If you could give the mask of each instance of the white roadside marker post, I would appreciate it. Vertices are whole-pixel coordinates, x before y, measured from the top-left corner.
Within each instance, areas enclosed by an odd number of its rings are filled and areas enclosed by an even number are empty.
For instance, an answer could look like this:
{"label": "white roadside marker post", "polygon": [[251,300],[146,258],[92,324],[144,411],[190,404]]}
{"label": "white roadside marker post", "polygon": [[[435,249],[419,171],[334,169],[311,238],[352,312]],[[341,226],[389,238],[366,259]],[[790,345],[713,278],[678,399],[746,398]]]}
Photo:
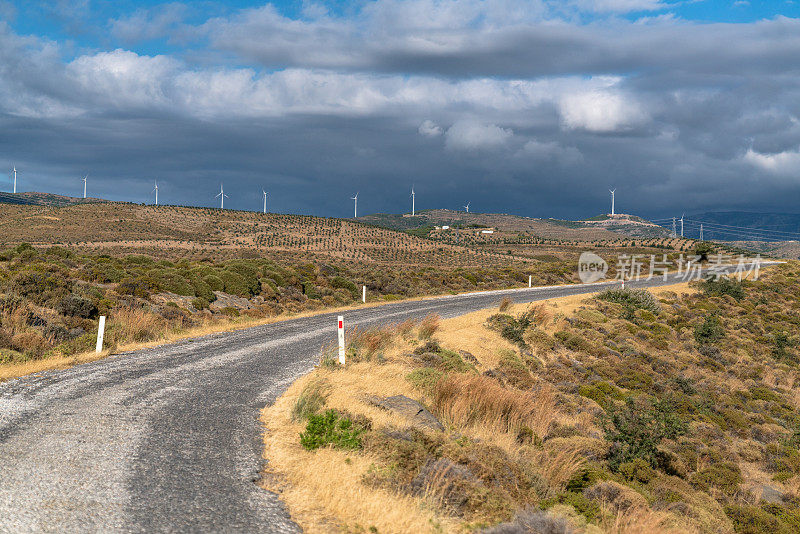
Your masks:
{"label": "white roadside marker post", "polygon": [[99,319],[97,338],[96,347],[96,353],[101,353],[103,349],[104,329],[105,328],[106,316],[100,316]]}
{"label": "white roadside marker post", "polygon": [[343,316],[338,316],[338,337],[339,351],[338,355],[340,364],[345,366],[345,336],[344,329]]}
{"label": "white roadside marker post", "polygon": [[367,289],[365,285],[363,285],[362,288],[362,303],[366,303],[366,291]]}
{"label": "white roadside marker post", "polygon": [[528,288],[532,288],[532,275],[529,275],[528,284]]}

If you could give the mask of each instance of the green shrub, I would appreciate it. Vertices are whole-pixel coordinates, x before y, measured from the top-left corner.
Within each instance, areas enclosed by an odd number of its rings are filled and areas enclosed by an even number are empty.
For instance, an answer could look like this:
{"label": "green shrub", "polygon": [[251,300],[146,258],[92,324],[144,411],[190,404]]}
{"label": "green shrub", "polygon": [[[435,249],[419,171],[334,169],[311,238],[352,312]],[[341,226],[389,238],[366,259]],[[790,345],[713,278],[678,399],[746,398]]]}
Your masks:
{"label": "green shrub", "polygon": [[645,484],[657,476],[656,472],[652,467],[649,462],[642,458],[636,458],[628,462],[625,462],[619,465],[618,471],[625,479]]}
{"label": "green shrub", "polygon": [[209,287],[213,291],[223,291],[225,287],[223,280],[215,274],[211,274],[203,276],[203,280]]}
{"label": "green shrub", "polygon": [[695,255],[700,256],[700,261],[708,261],[708,255],[714,252],[714,247],[708,242],[703,241],[698,243],[695,247],[694,251]]}
{"label": "green shrub", "polygon": [[583,385],[579,387],[578,393],[583,396],[592,399],[605,409],[613,404],[613,399],[620,400],[624,398],[622,391],[615,386],[607,382],[601,381],[597,381],[590,385]]}
{"label": "green shrub", "polygon": [[439,354],[442,358],[442,362],[439,364],[441,369],[447,372],[452,372],[463,373],[473,371],[474,367],[469,363],[465,362],[458,353],[444,349],[440,349]]}
{"label": "green shrub", "polygon": [[686,423],[677,416],[673,404],[667,399],[658,399],[637,405],[633,398],[629,397],[622,408],[609,407],[607,414],[603,419],[603,426],[606,440],[613,443],[608,456],[609,466],[616,472],[621,464],[640,458],[646,461],[653,467],[658,467],[658,447],[664,439],[673,439],[685,433],[687,429]]}
{"label": "green shrub", "polygon": [[709,278],[701,282],[700,286],[703,292],[709,296],[720,296],[729,295],[738,301],[745,297],[745,293],[743,285],[740,281],[736,281],[727,277],[719,277],[715,279]]}
{"label": "green shrub", "polygon": [[191,303],[194,308],[198,310],[203,310],[209,308],[210,304],[206,298],[200,297],[196,297],[198,298],[193,299]]}
{"label": "green shrub", "polygon": [[780,361],[796,361],[796,357],[790,353],[787,349],[796,345],[795,339],[790,338],[786,332],[777,332],[773,334],[772,339],[774,346],[772,350],[773,356]]}
{"label": "green shrub", "polygon": [[713,488],[727,495],[732,496],[738,491],[740,485],[743,481],[739,467],[735,463],[729,462],[721,462],[705,468],[695,473],[690,477],[689,482],[696,488],[706,492]]}
{"label": "green shrub", "polygon": [[219,272],[219,277],[222,281],[224,285],[224,291],[230,294],[248,298],[253,295],[252,287],[244,277],[233,271],[223,270]]}
{"label": "green shrub", "polygon": [[330,280],[331,287],[339,289],[344,289],[348,291],[351,295],[353,299],[359,298],[359,291],[357,285],[351,281],[344,278],[340,276],[336,276]]}
{"label": "green shrub", "polygon": [[238,309],[233,307],[225,307],[220,310],[220,312],[224,315],[225,315],[229,317],[239,317],[240,313]]}
{"label": "green shrub", "polygon": [[737,533],[750,534],[759,534],[763,533],[776,534],[789,534],[793,532],[790,527],[781,521],[776,517],[758,506],[738,505],[732,504],[724,507],[725,512],[732,521],[734,529]]}
{"label": "green shrub", "polygon": [[74,295],[70,295],[70,296],[60,301],[55,308],[57,312],[62,315],[83,318],[93,318],[97,316],[98,310],[94,303],[90,300],[80,296]]}
{"label": "green shrub", "polygon": [[277,272],[270,270],[265,271],[265,276],[270,279],[279,287],[284,287],[286,284],[284,278]]}
{"label": "green shrub", "polygon": [[443,371],[430,367],[425,367],[413,371],[406,376],[406,378],[414,387],[426,392],[432,391],[436,384],[444,375]]}
{"label": "green shrub", "polygon": [[563,331],[555,332],[554,337],[558,340],[568,349],[575,352],[582,351],[590,352],[592,348],[591,343],[580,335],[569,331]]}
{"label": "green shrub", "polygon": [[190,275],[189,278],[190,284],[192,285],[195,296],[202,298],[210,302],[214,301],[216,297],[213,292],[209,284],[206,283],[201,277],[194,275]]}
{"label": "green shrub", "polygon": [[573,507],[577,513],[584,517],[589,522],[596,520],[601,515],[601,510],[599,505],[585,496],[581,493],[571,492],[563,492],[552,498],[544,500],[539,504],[541,509],[545,510],[557,504],[565,504]]}
{"label": "green shrub", "polygon": [[[231,262],[225,266],[225,271],[235,273],[241,277],[242,281],[246,288],[244,291],[238,291],[234,293],[226,288],[226,292],[243,296],[249,296],[257,294],[260,290],[259,271],[256,267],[248,263],[242,262]],[[227,288],[227,279],[226,286]]]}
{"label": "green shrub", "polygon": [[330,445],[338,448],[355,450],[361,448],[361,436],[366,429],[354,424],[352,420],[339,414],[336,410],[330,409],[323,414],[309,416],[305,432],[300,434],[300,443],[306,450],[313,450]]}
{"label": "green shrub", "polygon": [[656,314],[660,313],[661,307],[657,299],[648,291],[644,289],[633,289],[628,288],[624,289],[612,289],[599,293],[596,298],[603,300],[620,304],[625,308],[640,309],[646,310]]}
{"label": "green shrub", "polygon": [[72,284],[66,277],[60,274],[30,271],[23,271],[16,276],[11,282],[10,287],[12,291],[21,296],[29,299],[35,303],[42,305],[53,299],[60,299],[65,297],[71,292]]}
{"label": "green shrub", "polygon": [[173,293],[184,296],[195,296],[194,289],[187,279],[176,269],[168,267],[166,268],[156,268],[148,270],[146,275],[153,283],[160,290]]}
{"label": "green shrub", "polygon": [[717,342],[725,336],[725,332],[718,315],[713,314],[706,317],[703,323],[694,329],[694,336],[697,342],[702,345]]}
{"label": "green shrub", "polygon": [[500,332],[501,336],[513,343],[523,347],[527,346],[524,337],[525,332],[533,323],[535,310],[527,310],[516,317],[506,314],[496,314],[489,317],[487,322],[490,327]]}

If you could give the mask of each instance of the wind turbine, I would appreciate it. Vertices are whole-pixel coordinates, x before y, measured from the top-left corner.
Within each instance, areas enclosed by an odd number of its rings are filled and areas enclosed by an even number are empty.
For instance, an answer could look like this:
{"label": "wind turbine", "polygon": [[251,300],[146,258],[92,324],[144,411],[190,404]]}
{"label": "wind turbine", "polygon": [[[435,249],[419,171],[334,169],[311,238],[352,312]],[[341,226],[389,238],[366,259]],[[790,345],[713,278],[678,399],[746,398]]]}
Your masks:
{"label": "wind turbine", "polygon": [[155,185],[153,192],[155,192],[155,205],[158,206],[158,187],[157,182],[156,180]]}
{"label": "wind turbine", "polygon": [[466,213],[469,213],[469,207],[471,203],[472,202],[468,202],[464,207],[463,205],[464,209],[465,207]]}
{"label": "wind turbine", "polygon": [[611,194],[611,198],[612,202],[611,203],[611,216],[615,215],[615,189],[613,190],[608,190]]}
{"label": "wind turbine", "polygon": [[17,177],[17,171],[14,164],[13,169],[14,178],[13,181],[13,193],[16,193]]}
{"label": "wind turbine", "polygon": [[87,185],[88,173],[83,179],[84,188],[83,193],[83,198],[86,199],[87,197]]}
{"label": "wind turbine", "polygon": [[267,199],[268,193],[264,190],[262,188],[263,198],[263,213],[266,214],[267,212]]}
{"label": "wind turbine", "polygon": [[681,237],[684,237],[684,214],[683,213],[680,219],[681,227],[681,233],[680,231]]}
{"label": "wind turbine", "polygon": [[358,191],[354,197],[351,197],[351,200],[354,200],[354,218],[357,218],[357,200],[359,192],[358,194]]}
{"label": "wind turbine", "polygon": [[216,199],[218,196],[221,200],[221,209],[224,209],[224,198],[228,197],[224,193],[223,185],[221,182],[221,187],[220,192],[219,194],[215,196]]}
{"label": "wind turbine", "polygon": [[412,201],[412,217],[415,216],[415,194],[413,186],[412,187],[411,195]]}

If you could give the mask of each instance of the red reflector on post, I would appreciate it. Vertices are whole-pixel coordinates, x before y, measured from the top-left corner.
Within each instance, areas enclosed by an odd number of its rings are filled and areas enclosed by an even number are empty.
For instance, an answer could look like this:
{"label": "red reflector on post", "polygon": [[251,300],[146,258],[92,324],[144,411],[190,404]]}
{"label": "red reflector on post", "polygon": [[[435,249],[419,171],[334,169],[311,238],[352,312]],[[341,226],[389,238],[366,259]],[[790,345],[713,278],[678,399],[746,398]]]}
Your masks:
{"label": "red reflector on post", "polygon": [[343,326],[343,322],[341,321],[339,321],[338,326],[338,328],[342,328]]}

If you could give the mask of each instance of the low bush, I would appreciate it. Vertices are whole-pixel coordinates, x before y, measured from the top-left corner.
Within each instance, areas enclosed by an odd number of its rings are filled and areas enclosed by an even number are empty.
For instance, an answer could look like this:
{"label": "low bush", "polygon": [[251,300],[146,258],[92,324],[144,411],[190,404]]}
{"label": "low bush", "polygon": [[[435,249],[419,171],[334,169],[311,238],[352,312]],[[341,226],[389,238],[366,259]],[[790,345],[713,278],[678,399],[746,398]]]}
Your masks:
{"label": "low bush", "polygon": [[339,289],[344,289],[348,291],[352,297],[353,300],[359,298],[359,291],[357,285],[351,281],[344,278],[340,276],[336,276],[329,281],[331,287]]}
{"label": "low bush", "polygon": [[746,296],[742,282],[734,280],[728,277],[719,277],[717,278],[708,278],[700,283],[701,290],[708,296],[723,296],[728,295],[732,297],[736,300],[741,300]]}
{"label": "low bush", "polygon": [[718,316],[713,314],[706,317],[703,323],[697,326],[694,330],[694,337],[697,342],[702,345],[717,342],[725,336],[725,331]]}
{"label": "low bush", "polygon": [[513,343],[523,347],[527,346],[524,336],[526,330],[534,324],[535,311],[532,308],[515,317],[507,314],[497,314],[488,318],[487,322],[490,327],[498,331],[504,338]]}
{"label": "low bush", "polygon": [[366,429],[360,425],[356,425],[352,420],[333,409],[329,409],[323,414],[309,416],[305,432],[300,434],[300,443],[306,450],[313,450],[330,445],[343,449],[361,449],[361,437]]}
{"label": "low bush", "polygon": [[94,318],[97,316],[98,310],[94,303],[90,300],[80,296],[74,295],[70,295],[70,296],[60,301],[56,306],[56,311],[62,315],[83,318]]}
{"label": "low bush", "polygon": [[627,308],[640,309],[646,310],[656,314],[660,313],[661,309],[661,305],[652,293],[644,289],[612,289],[599,293],[596,298],[603,300],[620,304]]}
{"label": "low bush", "polygon": [[637,404],[630,396],[622,407],[610,406],[602,422],[606,440],[612,443],[608,458],[609,466],[616,472],[623,463],[643,459],[655,468],[659,466],[658,446],[666,439],[673,439],[686,433],[687,425],[675,412],[674,406],[668,399],[641,402]]}
{"label": "low bush", "polygon": [[428,393],[434,389],[439,380],[441,380],[444,375],[443,371],[430,367],[424,367],[413,371],[406,376],[406,379],[416,388]]}
{"label": "low bush", "polygon": [[691,475],[689,482],[696,488],[709,493],[713,489],[719,491],[728,496],[733,496],[738,490],[740,485],[743,481],[740,469],[734,462],[721,462],[705,468]]}
{"label": "low bush", "polygon": [[795,531],[772,514],[757,506],[747,505],[738,505],[732,504],[725,507],[725,512],[732,521],[736,532],[750,534],[762,533],[779,534],[789,534]]}

